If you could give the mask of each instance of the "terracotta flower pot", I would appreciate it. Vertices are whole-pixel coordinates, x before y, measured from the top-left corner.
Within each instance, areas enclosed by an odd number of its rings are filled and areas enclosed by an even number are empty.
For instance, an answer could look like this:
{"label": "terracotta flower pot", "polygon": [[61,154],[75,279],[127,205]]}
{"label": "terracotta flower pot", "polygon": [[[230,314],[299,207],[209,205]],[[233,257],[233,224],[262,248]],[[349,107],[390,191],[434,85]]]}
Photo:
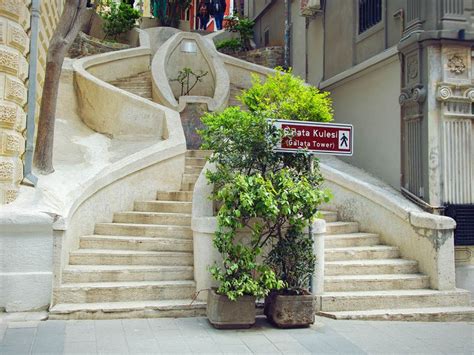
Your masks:
{"label": "terracotta flower pot", "polygon": [[256,310],[255,303],[257,299],[253,296],[247,296],[239,297],[236,301],[232,301],[226,296],[217,294],[215,289],[211,289],[208,293],[207,306],[207,316],[209,321],[215,328],[224,329],[236,329],[249,328],[255,324]]}
{"label": "terracotta flower pot", "polygon": [[280,328],[288,328],[307,327],[314,323],[315,317],[315,304],[313,296],[311,294],[303,295],[291,295],[281,294],[277,292],[272,292],[265,298],[265,308],[264,312],[270,322]]}

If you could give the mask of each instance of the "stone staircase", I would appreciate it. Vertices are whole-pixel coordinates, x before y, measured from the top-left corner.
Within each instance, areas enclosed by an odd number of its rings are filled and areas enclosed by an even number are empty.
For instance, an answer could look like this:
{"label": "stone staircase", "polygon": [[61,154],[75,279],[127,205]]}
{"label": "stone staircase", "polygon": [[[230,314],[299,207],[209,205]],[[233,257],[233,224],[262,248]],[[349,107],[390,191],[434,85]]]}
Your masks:
{"label": "stone staircase", "polygon": [[193,248],[191,224],[191,215],[193,188],[209,154],[205,151],[187,151],[186,156],[186,164],[180,191],[157,192],[157,199],[152,201],[137,201],[134,205],[134,210],[115,214],[112,223],[97,223],[94,235],[80,237],[79,249],[70,253],[69,265],[63,270],[61,285],[55,289],[53,298],[55,303],[50,312],[50,319],[90,319],[136,317],[169,317],[201,315],[205,313],[205,303],[191,301],[196,291],[193,277]]}
{"label": "stone staircase", "polygon": [[152,82],[151,71],[146,71],[133,76],[125,77],[114,81],[110,81],[109,84],[113,85],[123,90],[150,100],[152,100]]}
{"label": "stone staircase", "polygon": [[318,314],[336,319],[406,320],[427,321],[474,321],[474,308],[470,306],[470,293],[463,290],[437,291],[429,288],[429,277],[420,273],[416,261],[401,259],[398,247],[381,244],[380,236],[372,233],[360,232],[358,223],[338,221],[337,212],[323,212],[323,217],[327,223],[327,233],[325,237],[325,294],[319,299],[321,310]]}

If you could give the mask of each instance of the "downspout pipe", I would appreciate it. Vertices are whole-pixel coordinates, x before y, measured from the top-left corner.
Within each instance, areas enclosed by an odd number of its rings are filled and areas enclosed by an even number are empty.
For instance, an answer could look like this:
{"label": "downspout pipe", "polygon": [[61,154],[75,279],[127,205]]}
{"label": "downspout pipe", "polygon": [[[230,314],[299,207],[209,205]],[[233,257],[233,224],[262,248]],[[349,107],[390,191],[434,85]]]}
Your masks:
{"label": "downspout pipe", "polygon": [[291,0],[284,0],[285,14],[285,25],[284,46],[284,65],[286,69],[290,69],[290,62],[291,30]]}
{"label": "downspout pipe", "polygon": [[31,11],[31,27],[30,50],[28,94],[27,99],[28,103],[27,107],[26,138],[25,161],[24,166],[24,181],[28,182],[34,186],[36,186],[38,179],[32,172],[34,147],[35,125],[36,100],[37,86],[36,84],[38,55],[38,41],[40,12],[40,0],[32,0]]}

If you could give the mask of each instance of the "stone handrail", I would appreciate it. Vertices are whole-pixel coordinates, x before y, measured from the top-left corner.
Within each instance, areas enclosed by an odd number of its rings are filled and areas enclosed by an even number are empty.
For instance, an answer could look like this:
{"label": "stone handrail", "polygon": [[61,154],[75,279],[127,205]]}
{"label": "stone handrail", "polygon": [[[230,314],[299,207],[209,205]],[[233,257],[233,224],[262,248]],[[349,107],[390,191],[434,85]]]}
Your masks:
{"label": "stone handrail", "polygon": [[417,206],[403,197],[400,193],[381,181],[358,169],[337,159],[324,158],[320,165],[321,171],[325,179],[325,185],[334,193],[334,199],[328,204],[329,208],[336,209],[343,220],[359,222],[361,230],[379,234],[385,243],[399,247],[402,256],[411,259],[418,261],[420,270],[430,277],[431,288],[439,290],[449,290],[455,288],[454,257],[454,240],[453,231],[456,223],[449,217],[434,215],[423,211]]}

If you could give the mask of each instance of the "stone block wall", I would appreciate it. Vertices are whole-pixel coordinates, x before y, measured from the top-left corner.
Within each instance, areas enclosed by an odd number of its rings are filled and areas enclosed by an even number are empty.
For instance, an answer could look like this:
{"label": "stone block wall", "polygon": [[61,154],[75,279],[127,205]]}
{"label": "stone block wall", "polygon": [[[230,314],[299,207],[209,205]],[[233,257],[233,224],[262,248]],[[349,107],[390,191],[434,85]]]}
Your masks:
{"label": "stone block wall", "polygon": [[[23,178],[23,167],[22,158],[25,148],[24,132],[26,127],[27,80],[29,67],[30,19],[31,0],[0,0],[0,7],[0,205],[12,202],[18,195],[19,185]],[[43,86],[47,51],[49,42],[59,18],[64,0],[41,1],[41,22],[39,38],[38,69],[37,79],[38,84],[37,99],[39,105]]]}
{"label": "stone block wall", "polygon": [[220,51],[224,53],[235,57],[249,62],[267,67],[272,69],[278,66],[284,66],[284,48],[279,46],[275,46],[273,47],[266,47],[248,51],[240,52],[221,50]]}
{"label": "stone block wall", "polygon": [[18,193],[18,187],[23,177],[22,155],[25,148],[23,133],[26,125],[25,105],[27,100],[27,88],[26,83],[29,68],[27,57],[29,50],[29,38],[27,33],[30,25],[30,13],[27,6],[28,1],[14,0],[1,0],[0,5],[0,205],[14,200]]}
{"label": "stone block wall", "polygon": [[87,56],[104,53],[131,48],[131,46],[126,44],[118,43],[107,42],[90,36],[82,32],[80,32],[71,46],[68,53],[68,57],[74,58]]}

